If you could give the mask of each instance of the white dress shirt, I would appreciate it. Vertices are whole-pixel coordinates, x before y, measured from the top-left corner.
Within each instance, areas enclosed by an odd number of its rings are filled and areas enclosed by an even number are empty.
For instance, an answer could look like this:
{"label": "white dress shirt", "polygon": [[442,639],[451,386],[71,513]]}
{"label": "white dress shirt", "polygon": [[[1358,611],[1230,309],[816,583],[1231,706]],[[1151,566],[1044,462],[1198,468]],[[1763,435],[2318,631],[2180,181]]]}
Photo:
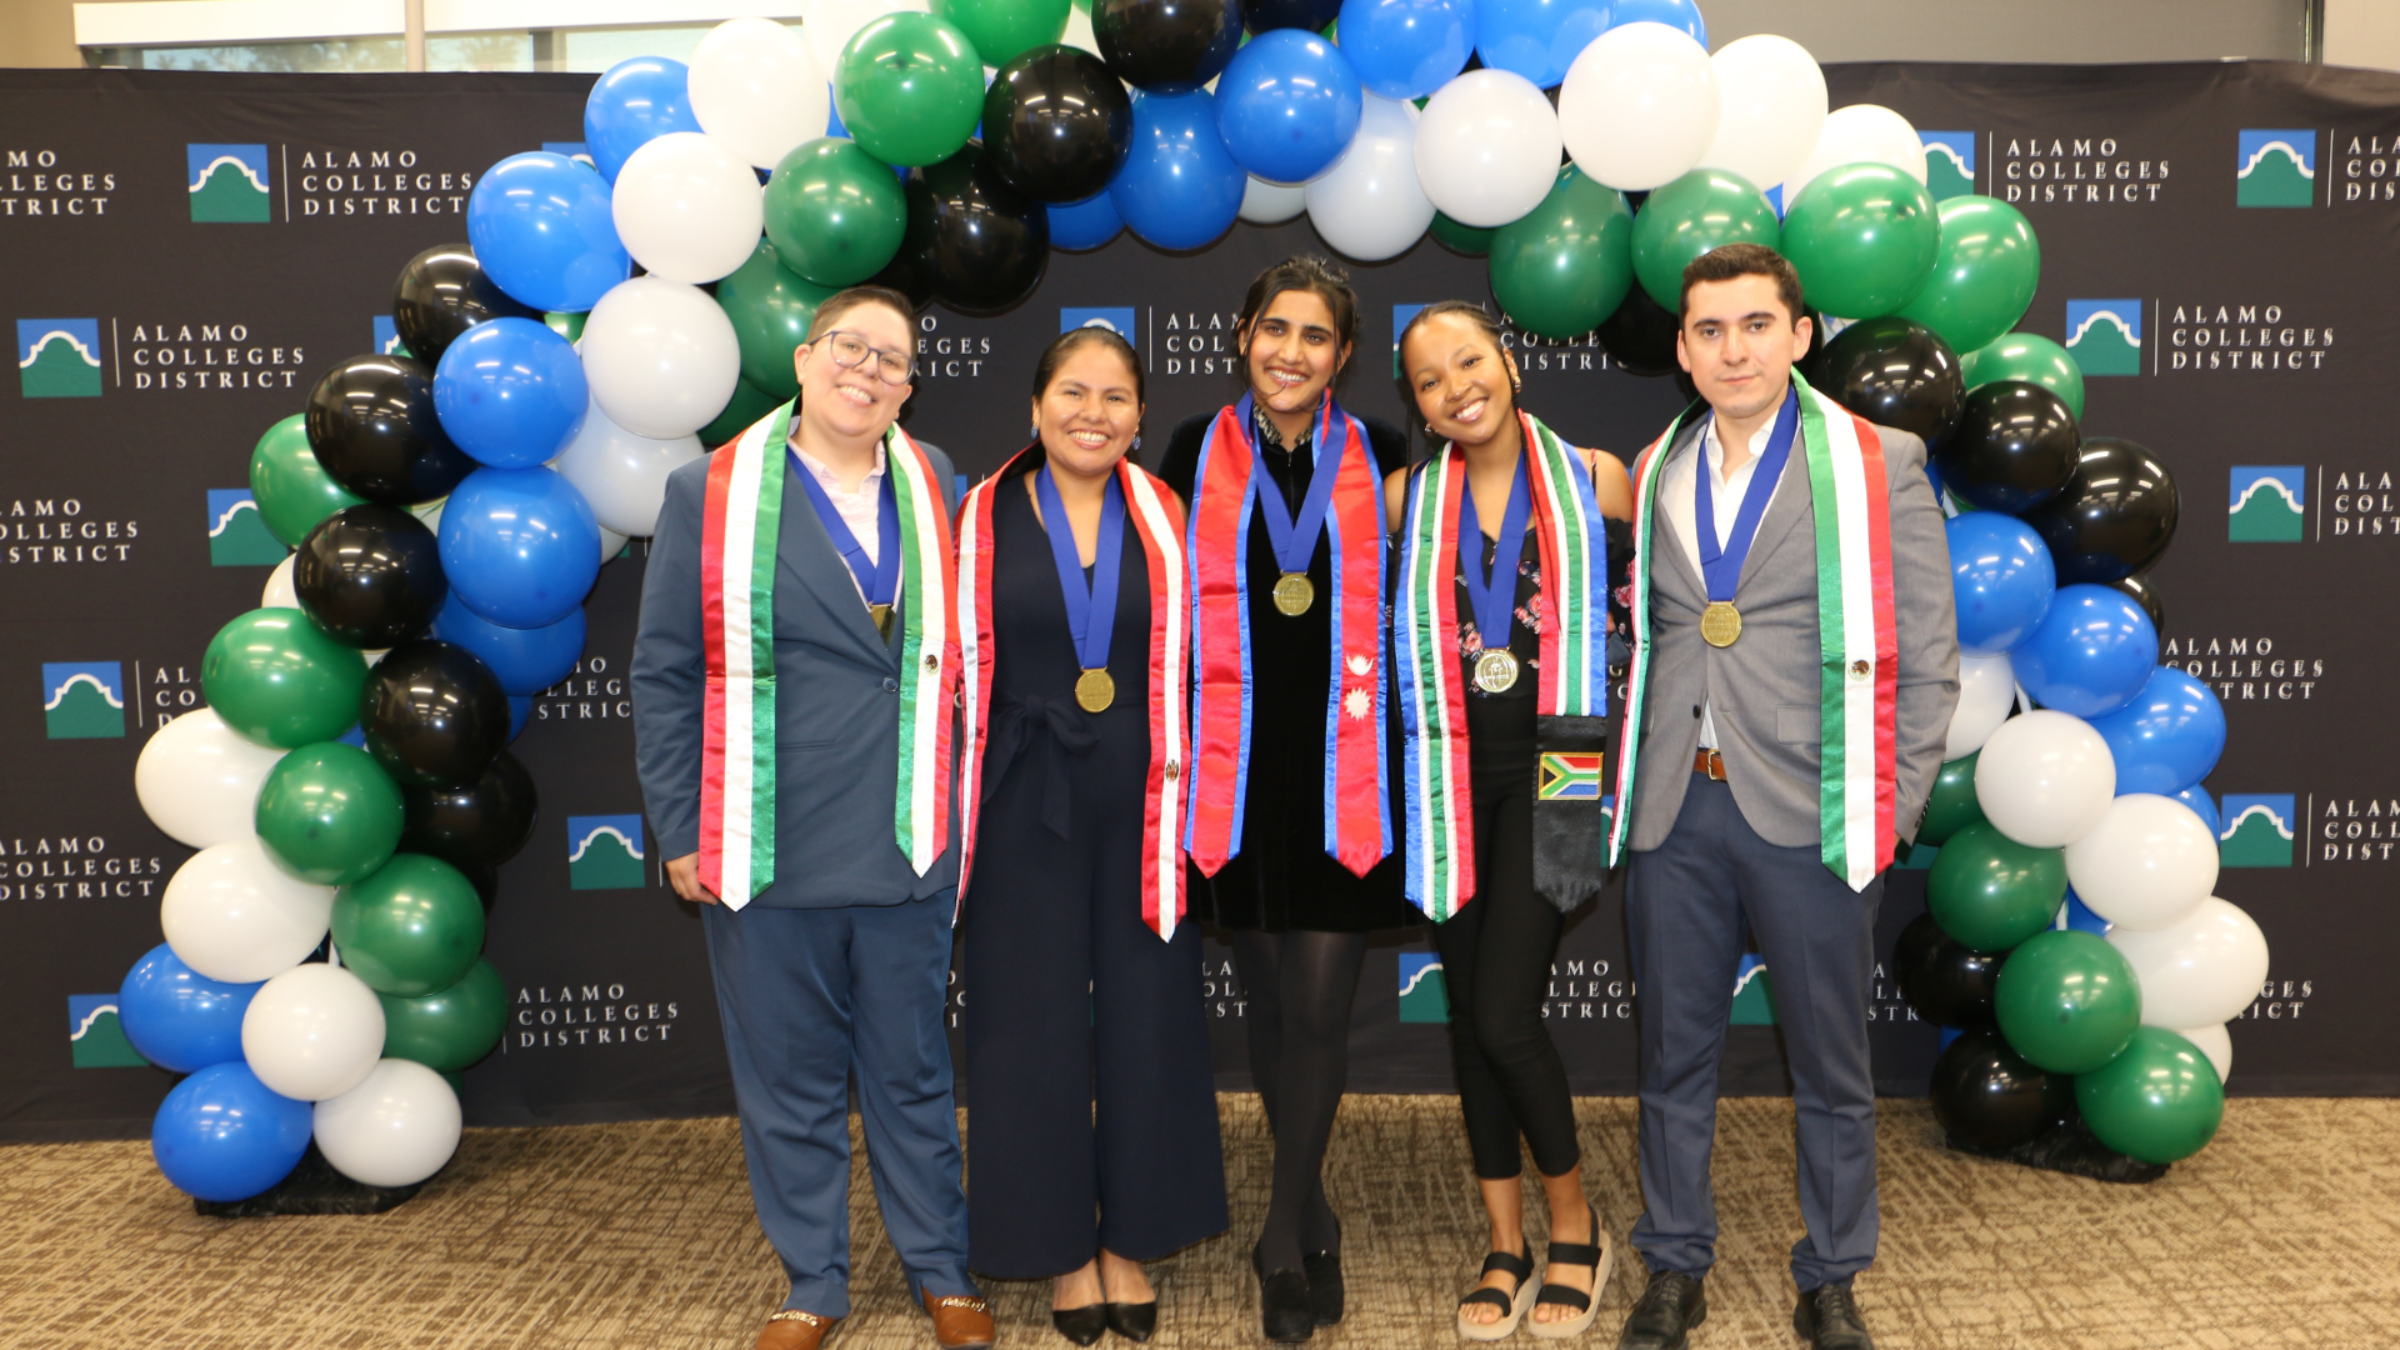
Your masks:
{"label": "white dress shirt", "polygon": [[[880,442],[876,445],[873,469],[863,478],[857,492],[844,491],[835,473],[800,447],[795,435],[788,443],[801,465],[810,472],[835,506],[837,513],[862,548],[870,564],[879,564],[881,543],[879,529],[880,490],[887,468],[885,449]],[[863,587],[852,573],[852,579],[861,599],[865,603]]]}
{"label": "white dress shirt", "polygon": [[[1711,474],[1713,526],[1720,549],[1728,543],[1763,452],[1772,438],[1775,420],[1771,418],[1750,436],[1750,456],[1729,475],[1724,470],[1724,453],[1713,413],[1702,427],[1701,455],[1686,455],[1669,463],[1661,475],[1659,490],[1665,510],[1696,576],[1704,576],[1696,524],[1694,465],[1704,458]],[[1704,704],[1699,744],[1702,749],[1719,748],[1711,701]],[[1768,496],[1761,508],[1761,520],[1779,484],[1764,485]]]}

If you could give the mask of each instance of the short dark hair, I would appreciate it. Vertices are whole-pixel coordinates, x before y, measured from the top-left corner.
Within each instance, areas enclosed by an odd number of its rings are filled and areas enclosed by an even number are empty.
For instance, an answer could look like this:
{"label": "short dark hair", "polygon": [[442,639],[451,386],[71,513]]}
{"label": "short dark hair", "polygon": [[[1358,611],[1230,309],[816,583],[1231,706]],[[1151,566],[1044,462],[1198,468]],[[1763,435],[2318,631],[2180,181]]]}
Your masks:
{"label": "short dark hair", "polygon": [[1357,299],[1345,272],[1328,260],[1318,255],[1295,255],[1269,267],[1256,276],[1246,295],[1237,320],[1237,332],[1247,332],[1276,296],[1289,291],[1305,291],[1319,296],[1331,311],[1341,346],[1355,350],[1359,324]]}
{"label": "short dark hair", "polygon": [[908,322],[914,323],[915,311],[908,297],[896,290],[879,285],[864,284],[841,289],[820,303],[811,322],[807,340],[812,342],[832,327],[833,323],[851,310],[870,304],[880,304],[892,310]]}
{"label": "short dark hair", "polygon": [[[1499,321],[1487,307],[1481,303],[1452,299],[1431,303],[1420,309],[1396,335],[1394,345],[1397,388],[1412,431],[1431,437],[1431,429],[1417,404],[1412,380],[1405,367],[1404,354],[1406,341],[1418,328],[1432,320],[1446,316],[1456,316],[1470,323],[1488,339],[1505,362],[1508,356],[1508,343]],[[1512,400],[1515,387],[1512,380]]]}
{"label": "short dark hair", "polygon": [[1132,374],[1138,402],[1146,404],[1146,383],[1141,361],[1132,345],[1115,329],[1095,324],[1065,331],[1053,339],[1040,354],[1033,382],[1033,396],[1037,401],[1045,396],[1061,365],[1078,348],[1097,344],[1110,349],[1120,357]]}
{"label": "short dark hair", "polygon": [[1689,291],[1697,284],[1727,281],[1744,276],[1764,276],[1772,279],[1791,320],[1796,321],[1805,315],[1803,286],[1794,266],[1774,249],[1754,243],[1736,243],[1721,246],[1695,259],[1683,268],[1678,315],[1688,306]]}

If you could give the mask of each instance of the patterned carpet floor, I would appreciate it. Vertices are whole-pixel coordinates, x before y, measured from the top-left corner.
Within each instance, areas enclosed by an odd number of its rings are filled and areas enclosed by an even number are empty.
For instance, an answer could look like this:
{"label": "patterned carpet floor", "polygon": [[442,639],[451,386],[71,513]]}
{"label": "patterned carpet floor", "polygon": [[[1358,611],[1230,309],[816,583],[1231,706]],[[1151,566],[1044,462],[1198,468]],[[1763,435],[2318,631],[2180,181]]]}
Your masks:
{"label": "patterned carpet floor", "polygon": [[[752,1215],[734,1122],[708,1119],[469,1133],[453,1165],[400,1210],[372,1218],[203,1219],[160,1178],[141,1142],[0,1147],[0,1344],[13,1349],[166,1344],[231,1350],[454,1347],[747,1347],[783,1292],[779,1272]],[[1859,1296],[1883,1350],[2137,1350],[2300,1346],[2363,1350],[2400,1345],[2400,1100],[2235,1100],[2216,1143],[2151,1187],[2116,1187],[1967,1158],[1946,1150],[1923,1102],[1885,1101],[1880,1122],[1883,1233],[1880,1264],[1858,1282]],[[1451,1309],[1480,1261],[1483,1228],[1453,1100],[1433,1097],[1351,1097],[1342,1108],[1328,1181],[1346,1226],[1351,1315],[1312,1343],[1325,1349],[1457,1346]],[[1722,1110],[1714,1173],[1724,1230],[1697,1350],[1795,1347],[1785,1249],[1799,1233],[1788,1100],[1736,1099]],[[1246,1248],[1266,1203],[1267,1148],[1255,1097],[1221,1097],[1235,1228],[1152,1268],[1163,1302],[1160,1348],[1261,1346]],[[1621,1258],[1588,1346],[1608,1347],[1639,1283],[1624,1233],[1637,1212],[1632,1101],[1588,1098],[1579,1103],[1588,1176]],[[838,1350],[932,1346],[877,1222],[861,1150],[853,1192],[856,1311],[829,1343]],[[1005,1347],[1065,1347],[1048,1326],[1048,1281],[993,1283]]]}

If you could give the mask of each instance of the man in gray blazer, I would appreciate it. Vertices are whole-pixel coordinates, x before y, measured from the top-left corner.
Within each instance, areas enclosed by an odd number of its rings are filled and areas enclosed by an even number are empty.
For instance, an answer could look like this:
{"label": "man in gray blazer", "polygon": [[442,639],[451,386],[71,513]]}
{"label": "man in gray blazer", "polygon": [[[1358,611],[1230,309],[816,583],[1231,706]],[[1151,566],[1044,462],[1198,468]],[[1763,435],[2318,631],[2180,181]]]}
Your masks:
{"label": "man in gray blazer", "polygon": [[[1637,538],[1647,541],[1635,571],[1649,630],[1628,698],[1618,840],[1630,848],[1627,921],[1640,1027],[1639,1166],[1646,1208],[1631,1235],[1652,1275],[1620,1338],[1620,1350],[1679,1350],[1706,1312],[1701,1282],[1714,1261],[1717,1230],[1710,1176],[1719,1062],[1746,928],[1767,967],[1795,1087],[1800,1202],[1807,1233],[1792,1249],[1797,1333],[1825,1350],[1868,1350],[1872,1345],[1849,1286],[1876,1254],[1875,1103],[1867,1030],[1876,914],[1896,837],[1912,836],[1937,768],[1957,690],[1955,619],[1943,517],[1924,471],[1926,447],[1911,433],[1853,422],[1828,404],[1808,419],[1790,368],[1811,344],[1797,275],[1772,249],[1736,244],[1700,257],[1685,270],[1678,357],[1705,400],[1638,469]],[[1873,645],[1861,645],[1854,611],[1840,634],[1821,632],[1820,576],[1861,600],[1872,571],[1820,560],[1820,529],[1866,537],[1872,500],[1857,500],[1845,522],[1828,492],[1843,436],[1867,448],[1849,461],[1861,497],[1887,500],[1890,603]],[[1835,742],[1834,772],[1825,774],[1821,738]]]}

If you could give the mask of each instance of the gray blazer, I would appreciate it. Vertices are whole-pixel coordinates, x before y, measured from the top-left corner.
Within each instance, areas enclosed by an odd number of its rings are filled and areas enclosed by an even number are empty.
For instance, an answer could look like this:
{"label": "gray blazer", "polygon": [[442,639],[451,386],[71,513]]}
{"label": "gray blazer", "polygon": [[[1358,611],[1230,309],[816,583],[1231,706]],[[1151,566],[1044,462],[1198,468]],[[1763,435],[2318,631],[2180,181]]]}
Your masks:
{"label": "gray blazer", "polygon": [[[879,636],[847,568],[802,489],[794,483],[782,500],[774,591],[777,762],[774,883],[752,902],[773,909],[898,904],[956,888],[956,811],[951,812],[951,844],[923,877],[916,876],[895,840],[900,622],[888,642]],[[657,848],[670,860],[698,849],[705,678],[700,557],[702,513],[710,456],[672,472],[648,561],[631,674],[639,777]],[[924,445],[947,501],[954,496],[955,472],[943,452]]]}
{"label": "gray blazer", "polygon": [[[1820,844],[1820,653],[1812,498],[1806,464],[1797,452],[1790,457],[1743,568],[1734,599],[1743,619],[1741,637],[1728,649],[1711,648],[1698,633],[1707,591],[1665,509],[1654,503],[1650,653],[1629,844],[1637,852],[1660,848],[1671,832],[1693,772],[1704,704],[1711,706],[1728,784],[1746,821],[1766,842],[1787,848]],[[1958,660],[1952,579],[1943,518],[1925,472],[1926,446],[1914,434],[1878,426],[1889,489],[1894,600],[1899,662],[1896,713],[1896,822],[1901,838],[1912,839],[1939,764],[1958,690]],[[1669,459],[1700,452],[1701,426],[1695,421],[1665,451]]]}

